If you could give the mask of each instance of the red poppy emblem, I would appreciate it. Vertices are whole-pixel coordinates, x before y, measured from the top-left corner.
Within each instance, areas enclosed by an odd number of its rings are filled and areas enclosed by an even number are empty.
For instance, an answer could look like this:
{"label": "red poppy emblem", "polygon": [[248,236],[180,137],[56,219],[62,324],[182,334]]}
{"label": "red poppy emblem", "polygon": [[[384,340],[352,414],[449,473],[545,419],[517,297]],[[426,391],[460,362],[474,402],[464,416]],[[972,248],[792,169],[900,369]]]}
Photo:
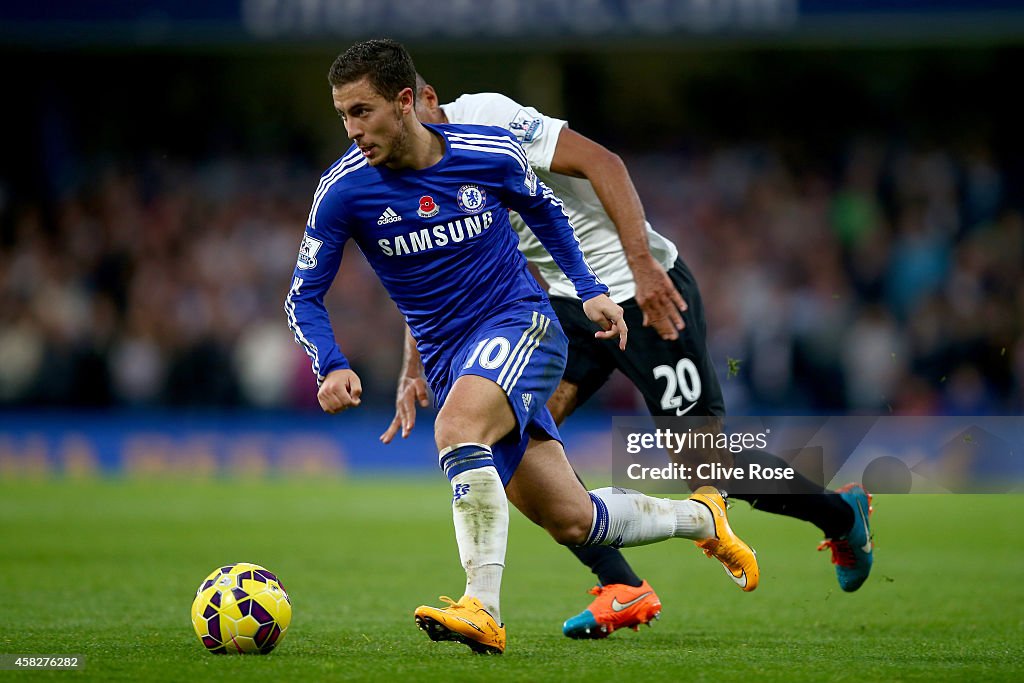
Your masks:
{"label": "red poppy emblem", "polygon": [[439,208],[431,196],[425,195],[420,198],[417,212],[420,216],[425,218],[434,216],[439,212]]}

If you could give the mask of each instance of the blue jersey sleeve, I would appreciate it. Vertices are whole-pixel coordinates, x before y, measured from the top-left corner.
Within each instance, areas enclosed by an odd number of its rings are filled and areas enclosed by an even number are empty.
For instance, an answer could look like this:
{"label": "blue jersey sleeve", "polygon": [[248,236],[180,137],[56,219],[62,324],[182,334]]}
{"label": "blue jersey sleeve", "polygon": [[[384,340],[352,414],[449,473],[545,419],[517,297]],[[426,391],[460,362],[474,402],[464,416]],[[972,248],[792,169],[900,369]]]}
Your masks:
{"label": "blue jersey sleeve", "polygon": [[324,297],[336,277],[348,234],[344,226],[343,214],[338,196],[328,193],[316,196],[301,244],[289,291],[285,301],[285,309],[289,328],[312,361],[312,368],[319,384],[331,371],[351,367],[337,344],[324,302]]}
{"label": "blue jersey sleeve", "polygon": [[505,158],[508,170],[504,184],[506,206],[517,212],[531,229],[559,267],[573,283],[578,296],[584,301],[609,291],[586,262],[578,240],[561,201],[537,176],[529,164],[525,152],[518,141],[512,134],[504,131],[515,148],[515,154]]}

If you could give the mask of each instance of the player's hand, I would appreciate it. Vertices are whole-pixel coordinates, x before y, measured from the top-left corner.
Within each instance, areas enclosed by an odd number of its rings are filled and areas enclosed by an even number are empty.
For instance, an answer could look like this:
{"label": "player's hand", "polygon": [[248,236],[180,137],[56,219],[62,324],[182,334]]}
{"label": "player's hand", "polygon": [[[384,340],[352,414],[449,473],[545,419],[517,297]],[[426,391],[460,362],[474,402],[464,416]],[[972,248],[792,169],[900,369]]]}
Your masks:
{"label": "player's hand", "polygon": [[401,437],[406,439],[414,427],[416,419],[416,407],[417,403],[424,408],[429,406],[426,380],[421,376],[403,376],[399,382],[396,398],[396,409],[395,416],[387,429],[380,437],[381,442],[388,445],[401,428]]}
{"label": "player's hand", "polygon": [[602,330],[595,333],[595,338],[605,340],[619,338],[619,349],[625,351],[626,346],[628,329],[623,317],[623,309],[612,301],[607,295],[601,294],[583,302],[584,312],[590,320],[600,326]]}
{"label": "player's hand", "polygon": [[643,313],[643,325],[653,327],[663,340],[675,340],[686,326],[682,315],[689,307],[664,270],[653,257],[648,256],[641,264],[630,264],[636,285],[635,298]]}
{"label": "player's hand", "polygon": [[339,369],[331,372],[326,376],[319,389],[317,396],[321,407],[326,413],[335,414],[360,405],[362,389],[360,380],[357,374],[350,369]]}

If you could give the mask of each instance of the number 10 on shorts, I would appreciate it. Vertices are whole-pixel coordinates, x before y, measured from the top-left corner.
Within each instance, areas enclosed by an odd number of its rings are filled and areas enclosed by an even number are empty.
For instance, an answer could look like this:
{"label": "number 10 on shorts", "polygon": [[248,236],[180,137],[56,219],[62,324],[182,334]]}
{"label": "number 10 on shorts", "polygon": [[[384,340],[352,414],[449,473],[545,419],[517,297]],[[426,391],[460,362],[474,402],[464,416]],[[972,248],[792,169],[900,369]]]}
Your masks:
{"label": "number 10 on shorts", "polygon": [[511,344],[506,338],[498,336],[480,341],[464,365],[464,369],[468,369],[478,362],[481,368],[491,370],[498,368],[507,360],[511,349]]}

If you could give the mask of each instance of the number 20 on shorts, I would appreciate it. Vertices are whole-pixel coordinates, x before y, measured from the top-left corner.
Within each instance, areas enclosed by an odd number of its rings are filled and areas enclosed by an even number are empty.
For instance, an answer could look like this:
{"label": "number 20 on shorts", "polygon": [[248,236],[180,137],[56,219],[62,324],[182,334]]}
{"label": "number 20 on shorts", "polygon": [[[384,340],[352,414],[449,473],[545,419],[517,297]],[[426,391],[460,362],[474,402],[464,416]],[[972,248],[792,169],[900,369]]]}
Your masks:
{"label": "number 20 on shorts", "polygon": [[[675,409],[677,417],[683,415],[695,406],[701,395],[702,385],[698,371],[692,360],[688,358],[681,358],[673,369],[670,365],[661,365],[654,368],[653,373],[656,380],[665,379],[667,383],[661,399],[661,408],[666,411]],[[687,408],[682,407],[684,401],[690,404]]]}

